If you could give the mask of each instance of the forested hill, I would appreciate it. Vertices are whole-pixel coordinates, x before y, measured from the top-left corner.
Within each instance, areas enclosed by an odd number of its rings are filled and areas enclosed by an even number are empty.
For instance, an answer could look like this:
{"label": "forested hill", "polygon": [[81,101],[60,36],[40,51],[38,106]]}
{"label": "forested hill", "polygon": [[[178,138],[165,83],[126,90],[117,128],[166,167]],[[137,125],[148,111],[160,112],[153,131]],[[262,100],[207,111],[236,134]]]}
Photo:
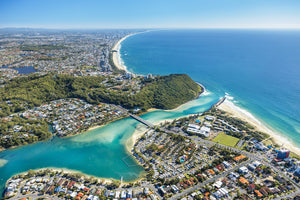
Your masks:
{"label": "forested hill", "polygon": [[[83,99],[90,103],[96,104],[101,102],[115,104],[123,106],[126,108],[133,108],[138,107],[145,110],[151,108],[171,109],[197,97],[202,90],[200,86],[191,79],[188,75],[182,74],[174,74],[167,76],[159,76],[152,79],[147,79],[141,78],[141,89],[132,94],[127,94],[129,93],[122,89],[116,90],[102,83],[107,81],[108,77],[76,77],[65,75],[60,75],[48,74],[43,76],[31,75],[28,77],[17,78],[12,80],[4,87],[0,88],[0,117],[6,116],[10,114],[22,111],[27,108],[31,108],[53,100],[65,98],[78,98]],[[110,86],[114,84],[114,80],[109,77]]]}
{"label": "forested hill", "polygon": [[[149,107],[164,109],[171,109],[175,108],[180,105],[196,98],[197,98],[202,91],[202,88],[187,75],[185,74],[173,74],[168,76],[161,76],[156,78],[149,83],[140,93],[136,95],[136,101],[141,101],[141,107],[151,108]],[[145,99],[149,101],[145,101]]]}

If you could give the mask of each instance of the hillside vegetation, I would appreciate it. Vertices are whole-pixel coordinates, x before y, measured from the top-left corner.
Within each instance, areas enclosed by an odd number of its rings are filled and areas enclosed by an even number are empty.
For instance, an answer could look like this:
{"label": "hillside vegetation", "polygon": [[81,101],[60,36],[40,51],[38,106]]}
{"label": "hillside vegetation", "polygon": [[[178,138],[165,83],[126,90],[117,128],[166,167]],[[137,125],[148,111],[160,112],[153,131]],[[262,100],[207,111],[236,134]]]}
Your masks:
{"label": "hillside vegetation", "polygon": [[50,101],[63,98],[78,98],[83,99],[90,103],[95,104],[102,102],[120,105],[129,109],[138,107],[144,110],[150,108],[171,109],[197,97],[201,91],[201,87],[191,79],[188,75],[182,74],[174,74],[167,76],[159,76],[152,79],[147,79],[142,82],[143,86],[141,90],[134,95],[130,95],[120,90],[114,90],[101,83],[107,78],[103,77],[75,77],[67,75],[60,75],[48,74],[43,76],[31,75],[28,77],[17,78],[8,82],[5,87],[0,88],[0,117],[3,117],[13,113],[19,112]]}

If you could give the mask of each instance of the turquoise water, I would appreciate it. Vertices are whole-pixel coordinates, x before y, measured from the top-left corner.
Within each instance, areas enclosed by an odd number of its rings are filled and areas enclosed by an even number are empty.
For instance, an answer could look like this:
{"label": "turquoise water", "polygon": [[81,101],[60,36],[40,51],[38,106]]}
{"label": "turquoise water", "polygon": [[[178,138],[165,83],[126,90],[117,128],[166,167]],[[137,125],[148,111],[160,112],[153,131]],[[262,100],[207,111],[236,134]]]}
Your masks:
{"label": "turquoise water", "polygon": [[224,96],[226,92],[233,98],[233,102],[238,106],[244,108],[262,121],[269,127],[277,132],[281,133],[286,138],[300,147],[300,30],[164,30],[162,31],[154,31],[135,35],[126,39],[122,44],[121,50],[122,60],[129,70],[141,74],[153,73],[154,74],[187,73],[196,81],[200,82],[211,92],[219,97]]}
{"label": "turquoise water", "polygon": [[[51,140],[21,147],[6,151],[0,153],[0,180],[1,192],[3,192],[5,182],[13,175],[31,169],[35,169],[49,167],[70,169],[82,172],[91,175],[99,177],[120,179],[123,175],[123,180],[128,181],[138,179],[141,174],[144,170],[141,166],[137,165],[131,156],[127,157],[128,153],[125,148],[126,143],[135,130],[137,126],[142,128],[145,126],[130,118],[126,118],[109,124],[103,127],[92,130],[77,136],[66,138],[55,138]],[[184,105],[173,111],[164,111],[158,110],[141,116],[155,123],[164,119],[174,119],[186,115],[205,111],[212,105],[218,101],[218,97],[212,94],[208,94],[199,98]],[[122,161],[125,157],[126,163]]]}
{"label": "turquoise water", "polygon": [[[131,71],[143,74],[151,73],[155,74],[186,73],[206,87],[208,91],[198,99],[190,102],[173,111],[154,111],[141,116],[152,122],[156,122],[166,119],[172,119],[207,110],[227,92],[235,99],[231,100],[238,106],[245,108],[272,127],[283,133],[297,144],[300,145],[300,81],[299,77],[300,67],[300,31],[244,31],[204,30],[161,31],[144,33],[127,38],[122,44],[121,50],[122,58]],[[120,179],[122,175],[125,181],[137,179],[143,171],[143,167],[137,166],[129,167],[121,160],[128,155],[125,149],[125,143],[133,133],[136,126],[144,126],[132,119],[127,118],[77,136],[66,138],[55,138],[50,141],[38,143],[6,151],[0,153],[0,186],[2,192],[6,180],[13,175],[27,170],[47,167],[66,168],[83,172],[94,176]],[[132,166],[136,163],[130,156],[125,161]]]}

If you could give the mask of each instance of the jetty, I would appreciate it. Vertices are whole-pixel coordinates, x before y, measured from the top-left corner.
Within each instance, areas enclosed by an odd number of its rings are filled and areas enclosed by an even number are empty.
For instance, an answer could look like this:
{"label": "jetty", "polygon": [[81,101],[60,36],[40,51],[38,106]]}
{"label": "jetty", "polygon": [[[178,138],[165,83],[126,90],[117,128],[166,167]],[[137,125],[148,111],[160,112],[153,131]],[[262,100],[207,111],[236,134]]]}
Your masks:
{"label": "jetty", "polygon": [[221,105],[226,99],[226,97],[224,97],[220,99],[217,103],[212,106],[213,107],[217,107]]}

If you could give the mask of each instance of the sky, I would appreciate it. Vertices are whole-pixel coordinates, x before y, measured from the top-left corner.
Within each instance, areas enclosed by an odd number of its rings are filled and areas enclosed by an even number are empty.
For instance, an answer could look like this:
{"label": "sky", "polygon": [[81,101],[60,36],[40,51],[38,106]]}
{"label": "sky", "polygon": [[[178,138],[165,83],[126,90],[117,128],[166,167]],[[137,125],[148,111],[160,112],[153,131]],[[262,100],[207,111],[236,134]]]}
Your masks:
{"label": "sky", "polygon": [[0,28],[9,27],[50,28],[81,28],[85,29],[100,28],[300,28],[300,0],[0,0]]}

